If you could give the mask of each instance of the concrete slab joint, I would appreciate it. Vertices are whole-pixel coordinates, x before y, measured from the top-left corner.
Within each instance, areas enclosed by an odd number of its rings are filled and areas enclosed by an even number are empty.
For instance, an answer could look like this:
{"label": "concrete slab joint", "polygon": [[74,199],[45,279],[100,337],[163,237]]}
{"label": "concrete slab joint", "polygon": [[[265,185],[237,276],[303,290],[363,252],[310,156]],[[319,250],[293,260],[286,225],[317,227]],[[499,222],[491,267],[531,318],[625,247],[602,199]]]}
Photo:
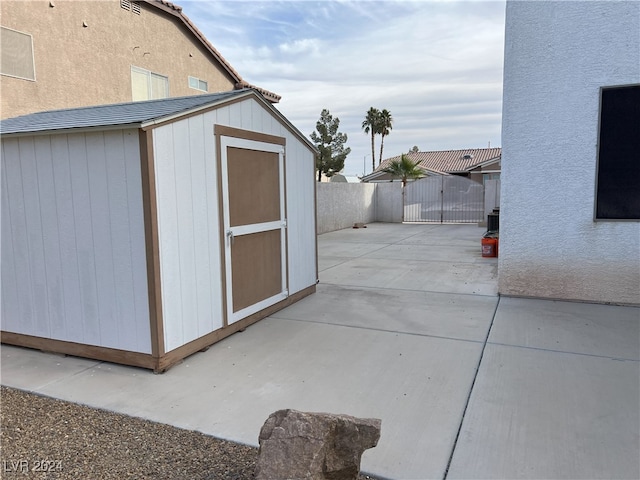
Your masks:
{"label": "concrete slab joint", "polygon": [[273,412],[265,422],[259,434],[259,454],[255,474],[257,480],[287,479],[330,480],[356,480],[360,470],[360,461],[364,450],[375,447],[380,437],[381,419],[362,419],[349,416],[326,413],[308,413],[287,409]]}

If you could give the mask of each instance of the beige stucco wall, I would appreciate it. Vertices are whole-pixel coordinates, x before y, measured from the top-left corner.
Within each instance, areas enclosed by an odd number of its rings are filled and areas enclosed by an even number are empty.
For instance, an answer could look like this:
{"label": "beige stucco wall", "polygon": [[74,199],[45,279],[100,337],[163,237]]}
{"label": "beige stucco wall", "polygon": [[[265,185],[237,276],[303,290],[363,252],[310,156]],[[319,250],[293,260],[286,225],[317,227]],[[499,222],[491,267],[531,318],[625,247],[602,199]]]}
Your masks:
{"label": "beige stucco wall", "polygon": [[208,92],[226,91],[234,88],[234,79],[220,67],[203,45],[186,27],[181,20],[152,6],[141,3],[141,14],[137,15],[121,8],[119,0],[101,0],[9,1],[3,0],[0,4],[0,21],[2,26],[33,35],[36,81],[0,76],[1,117],[6,118],[36,111],[132,101],[131,78],[131,66],[137,66],[169,77],[169,91],[171,97],[204,93],[188,87],[188,75],[208,81]]}

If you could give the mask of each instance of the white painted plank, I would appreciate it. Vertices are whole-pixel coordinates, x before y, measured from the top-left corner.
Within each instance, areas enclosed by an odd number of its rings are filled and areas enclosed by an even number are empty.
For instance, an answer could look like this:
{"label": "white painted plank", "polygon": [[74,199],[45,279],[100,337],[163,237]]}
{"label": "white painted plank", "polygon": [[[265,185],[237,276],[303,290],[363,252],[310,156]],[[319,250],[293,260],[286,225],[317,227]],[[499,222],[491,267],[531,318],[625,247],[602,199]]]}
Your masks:
{"label": "white painted plank", "polygon": [[146,256],[141,171],[140,148],[138,130],[126,130],[123,136],[125,164],[127,184],[127,202],[129,213],[130,250],[133,285],[136,346],[135,350],[144,353],[151,353],[148,286]]}
{"label": "white painted plank", "polygon": [[82,312],[83,343],[94,345],[100,345],[100,334],[95,259],[94,236],[92,228],[92,218],[87,159],[87,151],[84,134],[68,136],[69,152],[69,159],[74,215],[74,222],[76,229],[76,242],[78,262],[78,275],[80,283],[80,289]]}
{"label": "white painted plank", "polygon": [[104,140],[106,156],[106,177],[108,188],[108,208],[110,216],[111,254],[113,265],[114,289],[112,302],[114,306],[113,319],[110,325],[115,331],[118,348],[131,351],[137,351],[137,335],[135,309],[133,276],[132,271],[130,230],[127,184],[123,135],[122,131],[104,132]]}
{"label": "white painted plank", "polygon": [[54,161],[52,171],[53,181],[55,185],[55,199],[57,210],[56,216],[58,224],[61,270],[64,298],[65,332],[52,332],[53,338],[80,343],[84,341],[83,330],[84,317],[82,307],[82,299],[79,275],[77,244],[73,197],[69,159],[68,137],[64,135],[56,135],[51,137],[51,150]]}
{"label": "white painted plank", "polygon": [[213,310],[212,308],[211,263],[209,247],[209,207],[210,209],[208,190],[211,186],[208,182],[207,173],[207,161],[205,143],[213,141],[213,129],[205,127],[204,116],[200,115],[188,118],[191,161],[191,192],[193,204],[193,229],[195,264],[195,278],[197,306],[197,316],[191,321],[195,322],[193,335],[197,338],[211,332]]}
{"label": "white painted plank", "polygon": [[115,326],[116,314],[114,302],[115,296],[115,287],[111,235],[111,227],[107,178],[105,142],[103,133],[88,133],[86,137],[89,186],[91,209],[91,219],[93,235],[96,273],[95,278],[97,291],[100,345],[118,348],[118,340]]}
{"label": "white painted plank", "polygon": [[240,112],[241,128],[248,130],[253,130],[252,105],[255,101],[251,99],[249,99],[235,104],[234,106],[239,107]]}
{"label": "white painted plank", "polygon": [[311,152],[293,136],[288,136],[287,141],[287,205],[290,227],[288,232],[289,246],[289,269],[290,291],[294,293],[314,284],[316,280],[316,250],[314,187],[314,173],[313,156]]}
{"label": "white painted plank", "polygon": [[172,124],[154,129],[153,136],[155,163],[157,209],[160,251],[161,279],[165,350],[168,351],[180,345],[183,337],[182,328],[182,297],[180,277],[180,265],[178,253],[179,247],[178,227],[174,157],[173,135]]}
{"label": "white painted plank", "polygon": [[44,256],[45,286],[47,292],[49,335],[53,338],[64,338],[66,334],[65,321],[66,314],[65,310],[62,271],[60,252],[60,241],[58,227],[58,216],[54,178],[51,145],[49,136],[34,137],[37,171],[37,175],[40,211],[40,219],[42,231]]}
{"label": "white painted plank", "polygon": [[7,177],[7,163],[18,161],[14,156],[17,144],[15,141],[2,141],[0,178],[2,183],[1,187],[2,191],[0,217],[1,222],[0,231],[1,235],[0,244],[1,248],[0,259],[1,268],[0,275],[2,311],[0,321],[1,330],[15,331],[20,324],[21,316],[18,292],[18,284],[19,280],[16,275],[16,271],[13,232],[11,221],[11,203],[9,199],[9,185]]}
{"label": "white painted plank", "polygon": [[231,120],[230,107],[226,106],[216,110],[215,113],[216,116],[215,123],[220,125],[231,126]]}
{"label": "white painted plank", "polygon": [[31,335],[47,337],[50,335],[48,304],[46,286],[46,276],[44,262],[44,255],[40,205],[34,142],[32,138],[20,138],[19,142],[20,160],[24,205],[24,212],[26,225],[28,265],[30,276],[30,288],[32,293],[33,319]]}
{"label": "white painted plank", "polygon": [[189,139],[190,133],[188,121],[184,120],[172,124],[173,130],[176,196],[178,217],[178,252],[180,267],[180,272],[182,312],[182,337],[179,344],[171,347],[174,348],[197,338],[197,306],[196,263],[194,247],[194,214],[192,193],[193,189],[191,171],[192,153],[190,149]]}
{"label": "white painted plank", "polygon": [[211,304],[210,310],[211,316],[207,324],[203,328],[208,331],[214,331],[223,327],[224,315],[222,301],[223,297],[222,288],[223,282],[222,259],[222,247],[220,243],[220,226],[218,180],[218,164],[215,140],[213,134],[213,125],[218,124],[220,110],[215,110],[204,115],[205,132],[209,138],[205,143],[205,163],[207,183],[207,191],[208,238],[209,267],[211,284],[210,300]]}
{"label": "white painted plank", "polygon": [[230,109],[229,110],[229,126],[236,128],[242,128],[242,116],[240,104],[235,103],[226,108]]}

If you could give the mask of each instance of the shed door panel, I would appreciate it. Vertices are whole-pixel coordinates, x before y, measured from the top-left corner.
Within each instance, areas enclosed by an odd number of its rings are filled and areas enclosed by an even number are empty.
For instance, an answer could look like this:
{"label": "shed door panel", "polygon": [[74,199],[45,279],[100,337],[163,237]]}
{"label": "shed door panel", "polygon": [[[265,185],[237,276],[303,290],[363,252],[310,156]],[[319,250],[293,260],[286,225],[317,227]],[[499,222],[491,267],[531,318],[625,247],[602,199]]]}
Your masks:
{"label": "shed door panel", "polygon": [[228,161],[229,195],[230,226],[247,225],[281,220],[280,203],[279,158],[278,152],[258,152],[251,150],[230,147],[227,149]]}
{"label": "shed door panel", "polygon": [[270,230],[268,231],[239,236],[234,239],[231,251],[233,303],[233,312],[237,312],[261,301],[277,295],[282,292],[282,276],[281,267],[282,261],[281,234],[280,230]]}
{"label": "shed door panel", "polygon": [[284,206],[284,151],[281,145],[229,137],[221,137],[221,161],[223,185],[223,217],[224,221],[227,306],[227,322],[230,324],[287,298],[285,215]]}

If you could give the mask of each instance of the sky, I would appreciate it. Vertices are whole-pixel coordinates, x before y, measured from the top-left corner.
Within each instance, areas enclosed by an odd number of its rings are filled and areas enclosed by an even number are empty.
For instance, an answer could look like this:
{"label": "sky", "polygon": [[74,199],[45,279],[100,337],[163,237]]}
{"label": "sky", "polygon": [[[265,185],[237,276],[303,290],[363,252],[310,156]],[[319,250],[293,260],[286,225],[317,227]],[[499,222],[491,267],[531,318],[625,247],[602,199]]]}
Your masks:
{"label": "sky", "polygon": [[[505,0],[416,0],[375,1],[371,0],[289,0],[283,1],[177,0],[183,11],[241,76],[248,82],[282,96],[276,108],[307,137],[314,131],[321,112],[325,108],[340,121],[339,131],[348,135],[347,146],[351,148],[343,174],[360,176],[372,172],[370,135],[364,133],[362,123],[370,107],[390,110],[394,126],[384,141],[383,159],[405,153],[415,146],[424,151],[496,147],[501,146],[502,77]],[[376,136],[376,167],[379,159],[380,136]]]}

